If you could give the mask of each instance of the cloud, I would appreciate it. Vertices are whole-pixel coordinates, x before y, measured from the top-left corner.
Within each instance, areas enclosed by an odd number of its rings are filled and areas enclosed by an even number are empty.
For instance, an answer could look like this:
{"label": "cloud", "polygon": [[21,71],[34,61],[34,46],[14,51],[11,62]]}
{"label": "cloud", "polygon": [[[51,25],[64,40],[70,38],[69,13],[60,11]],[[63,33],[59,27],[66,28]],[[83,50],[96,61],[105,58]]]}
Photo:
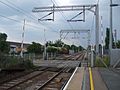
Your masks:
{"label": "cloud", "polygon": [[[93,14],[89,12],[86,12],[86,22],[68,23],[66,21],[67,19],[71,19],[74,16],[80,12],[62,12],[65,14],[61,15],[61,12],[59,12],[55,13],[55,21],[53,22],[38,22],[38,18],[40,18],[43,16],[49,14],[47,13],[33,13],[32,10],[35,7],[48,6],[52,5],[52,4],[51,0],[11,0],[1,0],[4,2],[10,5],[12,5],[6,1],[12,2],[14,5],[24,10],[22,10],[23,13],[20,11],[14,10],[7,6],[0,3],[0,15],[3,15],[9,18],[11,18],[20,21],[20,23],[13,21],[0,17],[1,20],[0,25],[0,31],[5,32],[8,34],[8,39],[10,40],[21,41],[21,37],[23,24],[23,20],[26,19],[25,36],[25,42],[30,42],[35,41],[43,43],[44,41],[44,28],[46,31],[46,36],[47,40],[54,40],[59,39],[59,32],[62,29],[72,29],[71,27],[72,25],[73,29],[91,29],[92,43],[96,42],[95,41],[95,25],[92,25],[96,23],[93,21]],[[100,16],[103,16],[104,35],[105,37],[105,28],[108,27],[109,27],[109,1],[105,0],[99,0],[100,10]],[[56,4],[59,5],[71,5],[96,4],[98,0],[59,0],[52,0],[58,3]],[[113,29],[115,29],[119,30],[120,28],[120,7],[115,7],[113,10]],[[80,45],[87,45],[87,41],[80,39],[81,41]],[[114,3],[120,3],[120,1],[118,0],[114,0]],[[120,34],[120,31],[118,31],[118,34]],[[81,16],[77,17],[80,18],[81,18]],[[81,37],[83,36],[85,35],[81,35]],[[120,36],[117,37],[120,38]],[[95,17],[94,19],[95,21]],[[57,31],[58,33],[56,33]],[[13,34],[14,32],[14,36]],[[68,41],[67,43],[69,43]],[[28,24],[30,25],[27,25]]]}

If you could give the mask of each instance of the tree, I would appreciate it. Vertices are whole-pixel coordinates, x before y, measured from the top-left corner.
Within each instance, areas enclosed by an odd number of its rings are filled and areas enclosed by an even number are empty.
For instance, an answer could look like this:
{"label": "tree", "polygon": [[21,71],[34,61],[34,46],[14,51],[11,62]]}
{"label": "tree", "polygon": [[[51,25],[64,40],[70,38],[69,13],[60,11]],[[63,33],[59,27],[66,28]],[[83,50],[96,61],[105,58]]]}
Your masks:
{"label": "tree", "polygon": [[29,53],[33,53],[38,54],[43,52],[43,46],[42,45],[38,43],[32,42],[33,43],[29,46],[28,47],[27,49]]}
{"label": "tree", "polygon": [[118,40],[116,44],[118,49],[119,47],[120,49],[120,40]]}
{"label": "tree", "polygon": [[57,48],[53,46],[48,46],[47,48],[47,52],[54,53],[57,51]]}
{"label": "tree", "polygon": [[[108,28],[106,28],[106,32],[105,43],[105,49],[109,49],[109,37],[110,29]],[[113,35],[112,33],[112,48],[116,47],[115,46]]]}
{"label": "tree", "polygon": [[71,49],[75,51],[73,52],[78,52],[78,47],[74,45],[71,45]]}
{"label": "tree", "polygon": [[51,41],[47,41],[46,43],[46,47],[49,46],[54,46],[54,43]]}
{"label": "tree", "polygon": [[70,45],[64,44],[64,46],[62,46],[68,50],[70,50]]}
{"label": "tree", "polygon": [[62,47],[64,44],[65,43],[60,40],[56,40],[54,44],[55,47]]}
{"label": "tree", "polygon": [[7,38],[7,34],[3,33],[0,33],[0,52],[5,53],[9,53],[10,47],[8,43],[6,42]]}
{"label": "tree", "polygon": [[109,30],[111,29],[107,28],[106,27],[106,31],[105,44],[105,49],[109,49]]}
{"label": "tree", "polygon": [[[81,46],[78,47],[79,51],[81,51],[85,49]],[[89,49],[89,46],[88,47]]]}
{"label": "tree", "polygon": [[0,41],[6,41],[7,39],[7,34],[3,33],[0,33]]}
{"label": "tree", "polygon": [[55,42],[49,41],[46,43],[47,48],[47,52],[52,53],[69,53],[70,48],[71,49],[74,49],[75,52],[79,52],[77,51],[82,50],[85,49],[81,46],[78,47],[74,45],[69,46],[71,45],[66,44],[60,40],[56,40]]}

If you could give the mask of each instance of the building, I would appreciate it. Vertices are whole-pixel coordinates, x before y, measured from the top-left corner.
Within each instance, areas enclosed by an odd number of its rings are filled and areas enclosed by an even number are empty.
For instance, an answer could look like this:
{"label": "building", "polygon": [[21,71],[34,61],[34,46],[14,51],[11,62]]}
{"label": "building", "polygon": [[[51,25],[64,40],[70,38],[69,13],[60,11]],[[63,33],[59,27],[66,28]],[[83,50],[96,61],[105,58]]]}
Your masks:
{"label": "building", "polygon": [[[19,42],[15,42],[7,41],[10,46],[10,52],[8,53],[13,54],[19,54],[21,52],[22,48],[21,47],[21,43]],[[23,52],[27,52],[27,47],[31,44],[25,43],[23,43]]]}

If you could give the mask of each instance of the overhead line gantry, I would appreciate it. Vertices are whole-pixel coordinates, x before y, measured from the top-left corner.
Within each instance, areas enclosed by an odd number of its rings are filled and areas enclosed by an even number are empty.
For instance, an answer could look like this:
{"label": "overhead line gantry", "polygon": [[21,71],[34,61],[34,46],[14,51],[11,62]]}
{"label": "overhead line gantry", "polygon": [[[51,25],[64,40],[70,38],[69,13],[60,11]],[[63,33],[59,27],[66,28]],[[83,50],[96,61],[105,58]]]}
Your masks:
{"label": "overhead line gantry", "polygon": [[[95,23],[96,21],[96,27],[95,25],[96,31],[95,32],[96,36],[95,34],[96,38],[95,40],[96,44],[96,53],[98,56],[99,52],[99,5],[97,4],[93,4],[89,5],[76,5],[62,6],[54,6],[56,5],[44,7],[34,7],[32,11],[32,12],[36,13],[41,12],[49,12],[49,14],[44,17],[44,16],[41,18],[37,20],[43,21],[47,21],[51,20],[54,21],[54,12],[67,11],[80,11],[80,13],[76,15],[72,18],[69,20],[66,21],[72,22],[83,21],[84,23],[85,19],[85,13],[86,11],[90,11],[90,12],[94,13],[96,19]],[[83,19],[76,20],[74,19],[80,15],[83,14]],[[47,16],[52,15],[53,13],[53,18],[51,19],[45,19]]]}

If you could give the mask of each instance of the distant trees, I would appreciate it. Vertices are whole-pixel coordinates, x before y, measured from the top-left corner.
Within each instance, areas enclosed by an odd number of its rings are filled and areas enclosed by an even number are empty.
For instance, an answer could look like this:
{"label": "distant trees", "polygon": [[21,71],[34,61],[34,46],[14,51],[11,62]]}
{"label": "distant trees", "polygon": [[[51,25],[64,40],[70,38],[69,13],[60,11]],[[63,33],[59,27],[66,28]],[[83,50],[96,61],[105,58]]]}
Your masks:
{"label": "distant trees", "polygon": [[[105,49],[109,49],[109,37],[110,29],[108,28],[106,28],[106,32],[105,43]],[[112,36],[112,46],[114,49],[115,45],[113,35]]]}
{"label": "distant trees", "polygon": [[116,47],[119,48],[120,48],[120,40],[118,40],[116,44]]}
{"label": "distant trees", "polygon": [[105,48],[108,49],[109,49],[109,30],[111,29],[107,28],[106,27],[106,31],[105,44]]}
{"label": "distant trees", "polygon": [[10,47],[8,43],[6,42],[7,38],[7,34],[3,33],[0,33],[0,52],[3,53],[9,53]]}
{"label": "distant trees", "polygon": [[[80,51],[84,49],[82,46],[78,46],[78,47],[74,45],[70,45],[66,44],[60,40],[56,40],[55,42],[49,41],[46,43],[46,45],[48,48],[47,47],[48,50],[46,51],[50,52],[51,50],[51,52],[64,53],[69,53],[69,50],[74,50],[72,51],[76,52]],[[50,48],[50,46],[51,46],[51,47]]]}
{"label": "distant trees", "polygon": [[[55,42],[50,41],[46,42],[46,51],[51,54],[61,53],[62,54],[68,54],[69,52],[69,50],[74,50],[76,52],[83,50],[83,47],[82,46],[78,46],[78,47],[74,45],[71,45],[71,46],[67,44],[66,44],[60,40],[56,40]],[[32,42],[32,44],[27,48],[28,52],[28,53],[32,53],[39,54],[43,53],[44,49],[44,46],[38,43]]]}
{"label": "distant trees", "polygon": [[38,43],[32,42],[33,43],[29,46],[28,47],[27,49],[29,53],[41,54],[43,51],[43,46],[42,45]]}
{"label": "distant trees", "polygon": [[48,46],[46,51],[50,53],[54,53],[57,52],[58,48],[54,46]]}

